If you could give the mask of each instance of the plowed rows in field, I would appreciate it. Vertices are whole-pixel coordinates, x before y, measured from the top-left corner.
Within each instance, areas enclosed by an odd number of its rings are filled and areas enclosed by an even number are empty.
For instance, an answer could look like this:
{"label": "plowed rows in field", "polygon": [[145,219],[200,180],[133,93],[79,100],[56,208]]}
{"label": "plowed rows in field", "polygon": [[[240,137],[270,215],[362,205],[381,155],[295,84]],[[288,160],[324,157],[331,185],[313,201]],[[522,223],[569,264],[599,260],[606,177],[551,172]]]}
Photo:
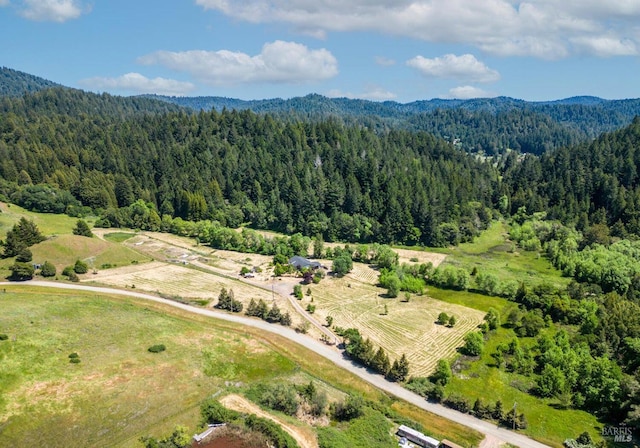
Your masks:
{"label": "plowed rows in field", "polygon": [[[482,320],[484,313],[461,306],[443,302],[424,296],[412,295],[410,302],[403,302],[400,298],[389,299],[382,296],[383,290],[359,279],[370,279],[372,271],[377,276],[376,272],[364,265],[354,264],[354,271],[343,279],[327,278],[318,285],[311,286],[314,303],[317,307],[316,318],[323,323],[328,315],[334,317],[334,325],[345,328],[357,328],[365,337],[369,337],[376,347],[382,346],[386,350],[392,361],[405,353],[410,361],[411,375],[421,376],[430,374],[439,359],[452,357],[468,332],[473,331]],[[435,324],[438,314],[443,311],[450,315],[455,315],[457,322],[453,329]],[[383,315],[386,304],[389,314]],[[305,296],[304,302],[310,299]]]}

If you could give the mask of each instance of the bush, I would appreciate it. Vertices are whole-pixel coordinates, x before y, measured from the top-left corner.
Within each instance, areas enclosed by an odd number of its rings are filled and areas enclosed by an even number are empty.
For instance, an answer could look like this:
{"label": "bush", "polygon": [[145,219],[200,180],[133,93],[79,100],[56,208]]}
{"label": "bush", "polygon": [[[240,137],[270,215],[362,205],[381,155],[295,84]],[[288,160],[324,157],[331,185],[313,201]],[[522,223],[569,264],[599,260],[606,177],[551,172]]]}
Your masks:
{"label": "bush", "polygon": [[21,262],[17,262],[9,267],[12,273],[10,277],[12,281],[13,280],[21,281],[28,280],[32,279],[35,271],[33,267],[30,263]]}
{"label": "bush", "polygon": [[148,348],[148,351],[152,353],[158,353],[162,352],[166,350],[166,346],[163,344],[156,344],[158,345],[154,345]]}
{"label": "bush", "polygon": [[0,341],[3,341],[8,340],[8,335],[6,334],[0,334]]}
{"label": "bush", "polygon": [[70,358],[69,362],[72,363],[77,364],[81,362],[80,358]]}
{"label": "bush", "polygon": [[88,272],[88,267],[87,263],[81,260],[76,260],[75,265],[74,263],[73,271],[77,274],[84,274]]}
{"label": "bush", "polygon": [[293,294],[298,300],[302,300],[303,296],[302,287],[301,285],[295,285],[293,289]]}
{"label": "bush", "polygon": [[41,268],[40,273],[41,276],[46,277],[54,277],[56,274],[56,266],[51,263],[47,261],[45,261]]}
{"label": "bush", "polygon": [[93,237],[93,235],[86,221],[80,219],[76,222],[76,226],[73,230],[73,234],[76,235],[88,237]]}
{"label": "bush", "polygon": [[71,359],[75,358],[79,358],[79,357],[78,353],[74,352],[68,355],[70,356],[67,356]]}
{"label": "bush", "polygon": [[204,424],[209,424],[226,423],[239,418],[241,414],[239,412],[225,408],[223,405],[213,398],[208,398],[201,404],[201,414]]}
{"label": "bush", "polygon": [[67,276],[71,276],[71,274],[75,274],[73,266],[67,266],[63,269],[62,274],[62,275]]}
{"label": "bush", "polygon": [[80,280],[78,276],[75,272],[71,272],[69,276],[68,277],[70,281],[75,282],[79,282],[79,280]]}
{"label": "bush", "polygon": [[355,395],[350,395],[342,402],[334,403],[332,411],[335,419],[341,421],[347,421],[362,416],[364,412],[364,400],[361,396]]}
{"label": "bush", "polygon": [[33,258],[31,250],[27,248],[23,248],[17,253],[16,257],[16,261],[19,262],[28,263],[26,262],[31,262]]}

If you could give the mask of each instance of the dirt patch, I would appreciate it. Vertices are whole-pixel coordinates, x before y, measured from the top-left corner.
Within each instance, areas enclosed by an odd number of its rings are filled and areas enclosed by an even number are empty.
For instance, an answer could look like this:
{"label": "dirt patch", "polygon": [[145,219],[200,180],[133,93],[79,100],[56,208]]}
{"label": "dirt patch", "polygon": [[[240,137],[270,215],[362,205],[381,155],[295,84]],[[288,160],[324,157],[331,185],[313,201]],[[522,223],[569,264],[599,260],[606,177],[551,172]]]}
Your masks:
{"label": "dirt patch", "polygon": [[264,411],[256,405],[243,397],[235,394],[231,394],[222,398],[221,403],[228,408],[245,413],[254,414],[259,417],[268,419],[276,423],[281,426],[283,430],[289,434],[294,438],[301,448],[318,448],[317,440],[314,432],[309,428],[303,428],[284,421]]}

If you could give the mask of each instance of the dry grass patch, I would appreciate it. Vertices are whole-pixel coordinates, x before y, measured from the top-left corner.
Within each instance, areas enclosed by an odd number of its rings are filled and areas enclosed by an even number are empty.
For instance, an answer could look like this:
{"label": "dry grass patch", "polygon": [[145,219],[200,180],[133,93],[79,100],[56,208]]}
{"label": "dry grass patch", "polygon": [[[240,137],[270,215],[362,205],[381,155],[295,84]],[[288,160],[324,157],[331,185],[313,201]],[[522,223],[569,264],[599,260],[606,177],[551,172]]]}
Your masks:
{"label": "dry grass patch", "polygon": [[[483,312],[458,305],[447,303],[424,296],[412,295],[410,302],[404,302],[400,299],[387,299],[382,294],[383,290],[370,284],[359,281],[370,268],[354,263],[354,272],[342,278],[327,278],[318,285],[311,285],[312,295],[316,309],[315,316],[321,322],[325,322],[327,316],[333,316],[335,326],[346,328],[357,328],[365,337],[369,337],[376,346],[382,346],[393,360],[405,353],[410,361],[411,375],[422,376],[430,374],[439,359],[454,357],[457,347],[462,346],[464,336],[480,324],[484,316]],[[437,325],[435,321],[441,311],[456,317],[457,323],[453,328]],[[310,299],[306,297],[302,300],[306,304]]]}

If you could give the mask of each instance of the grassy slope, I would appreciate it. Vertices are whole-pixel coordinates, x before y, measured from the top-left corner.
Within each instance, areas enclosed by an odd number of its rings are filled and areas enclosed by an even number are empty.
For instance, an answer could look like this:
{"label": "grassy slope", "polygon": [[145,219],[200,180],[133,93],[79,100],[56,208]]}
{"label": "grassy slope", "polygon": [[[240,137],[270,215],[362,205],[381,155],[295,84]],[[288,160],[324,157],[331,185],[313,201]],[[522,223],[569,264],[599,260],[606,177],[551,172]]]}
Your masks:
{"label": "grassy slope", "polygon": [[[59,275],[65,266],[71,265],[78,259],[87,260],[91,268],[101,269],[103,265],[108,264],[114,267],[150,261],[149,257],[144,256],[118,243],[119,241],[112,242],[72,235],[72,229],[76,226],[77,219],[64,215],[38,213],[30,212],[16,205],[0,203],[0,239],[4,238],[6,234],[21,217],[33,220],[47,240],[31,247],[34,263],[52,262],[56,267]],[[11,259],[0,259],[0,278],[6,278],[10,273],[9,268],[15,260]]]}
{"label": "grassy slope", "polygon": [[[207,396],[226,387],[225,381],[248,383],[277,377],[288,378],[302,370],[345,391],[357,391],[374,400],[384,399],[374,388],[343,371],[337,370],[325,360],[281,338],[254,330],[187,314],[169,307],[118,297],[103,298],[92,294],[46,290],[28,291],[7,285],[7,293],[0,293],[0,332],[8,334],[11,339],[0,344],[0,446],[137,446],[138,437],[147,434],[163,435],[180,422],[195,431],[194,423],[198,421],[198,403]],[[421,417],[424,423],[466,446],[477,445],[480,439],[478,434],[434,416],[403,406]],[[168,350],[159,354],[150,354],[145,350],[155,343],[164,343]],[[68,354],[78,352],[82,362],[76,365],[69,363]]]}

